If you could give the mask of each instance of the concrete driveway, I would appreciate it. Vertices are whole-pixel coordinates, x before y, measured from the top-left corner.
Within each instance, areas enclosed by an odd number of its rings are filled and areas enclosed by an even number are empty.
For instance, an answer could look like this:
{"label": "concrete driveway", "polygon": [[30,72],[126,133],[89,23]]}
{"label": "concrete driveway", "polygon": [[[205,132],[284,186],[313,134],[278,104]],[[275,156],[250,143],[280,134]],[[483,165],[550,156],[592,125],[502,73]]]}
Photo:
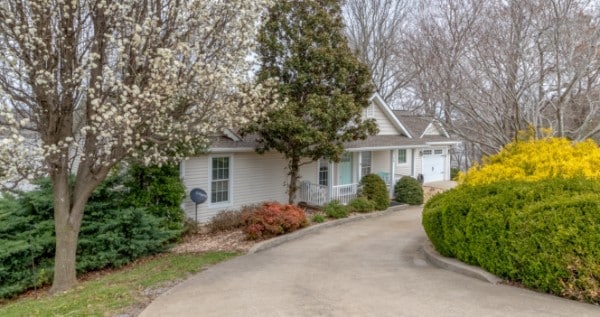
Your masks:
{"label": "concrete driveway", "polygon": [[304,237],[258,253],[246,255],[212,267],[189,279],[155,300],[140,316],[600,316],[600,307],[576,302],[509,286],[491,284],[432,266],[425,261],[421,247],[427,239],[420,225],[421,207],[413,207],[382,216],[322,230]]}

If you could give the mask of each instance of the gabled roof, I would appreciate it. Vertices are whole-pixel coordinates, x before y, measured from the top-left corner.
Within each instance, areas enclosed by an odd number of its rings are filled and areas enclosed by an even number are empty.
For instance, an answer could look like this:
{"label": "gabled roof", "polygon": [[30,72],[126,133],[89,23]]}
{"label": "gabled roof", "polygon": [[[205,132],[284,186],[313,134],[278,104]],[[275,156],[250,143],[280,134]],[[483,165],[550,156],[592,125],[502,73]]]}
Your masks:
{"label": "gabled roof", "polygon": [[450,137],[439,121],[434,118],[430,116],[419,116],[411,115],[409,112],[405,111],[394,110],[393,112],[396,117],[407,127],[414,137],[418,138],[422,138],[429,134],[427,132],[433,129],[440,133],[438,135],[448,138]]}
{"label": "gabled roof", "polygon": [[[391,110],[385,102],[378,94],[374,94],[368,101],[377,106],[389,121],[398,131],[398,135],[378,135],[370,136],[364,140],[359,140],[345,143],[345,147],[349,150],[370,149],[384,149],[422,147],[433,145],[452,144],[460,142],[450,138],[448,134],[441,124],[432,117],[424,116],[415,116],[405,111]],[[259,138],[257,134],[253,134],[242,136],[236,131],[232,129],[225,129],[221,135],[216,135],[211,138],[210,152],[250,152],[257,148]],[[432,130],[439,133],[427,133]]]}

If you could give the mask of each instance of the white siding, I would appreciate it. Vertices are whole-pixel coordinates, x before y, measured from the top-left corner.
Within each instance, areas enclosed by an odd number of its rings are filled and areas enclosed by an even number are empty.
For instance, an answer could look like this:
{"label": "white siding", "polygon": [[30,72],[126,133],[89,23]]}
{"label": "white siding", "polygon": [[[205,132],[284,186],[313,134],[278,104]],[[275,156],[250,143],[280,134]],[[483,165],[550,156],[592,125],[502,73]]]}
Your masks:
{"label": "white siding", "polygon": [[[412,161],[412,157],[413,149],[406,149],[406,163],[400,164],[398,162],[394,162],[396,163],[395,169],[395,173],[396,175],[407,176],[413,176],[412,173],[412,169],[411,165]],[[399,150],[394,150],[397,151]]]}
{"label": "white siding", "polygon": [[[225,153],[212,156],[231,156],[231,169],[230,173],[231,185],[230,199],[231,203],[226,206],[222,205],[211,205],[208,201],[198,206],[198,222],[207,222],[220,211],[226,209],[237,209],[244,205],[266,201],[274,201],[287,202],[286,188],[283,186],[287,179],[287,174],[285,169],[286,161],[277,153],[269,153],[262,156],[252,152],[250,153]],[[201,188],[209,192],[209,155],[190,159],[184,162],[184,172],[183,179],[188,197],[184,200],[184,206],[187,216],[193,219],[195,218],[195,205],[189,198],[189,191],[194,188]]]}
{"label": "white siding", "polygon": [[389,173],[390,171],[390,153],[389,149],[384,151],[375,151],[373,152],[373,156],[371,172],[375,174],[382,173]]}
{"label": "white siding", "polygon": [[379,135],[399,135],[400,133],[388,118],[386,115],[379,107],[375,106],[374,109],[374,119],[376,120],[378,128],[379,128]]}
{"label": "white siding", "polygon": [[311,162],[310,164],[304,165],[300,167],[300,172],[299,174],[303,177],[299,180],[301,181],[306,181],[310,182],[314,184],[318,184],[318,162]]}

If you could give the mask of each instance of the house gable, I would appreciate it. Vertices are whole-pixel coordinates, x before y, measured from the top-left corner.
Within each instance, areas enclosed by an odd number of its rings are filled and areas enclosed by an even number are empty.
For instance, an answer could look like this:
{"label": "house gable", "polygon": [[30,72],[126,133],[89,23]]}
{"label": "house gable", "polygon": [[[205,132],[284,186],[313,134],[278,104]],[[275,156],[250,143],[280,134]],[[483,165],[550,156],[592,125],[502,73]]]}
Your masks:
{"label": "house gable", "polygon": [[412,139],[412,136],[409,131],[405,128],[385,102],[378,94],[374,94],[370,99],[370,105],[363,113],[363,119],[375,119],[378,127],[380,131],[379,131],[378,135],[402,135]]}
{"label": "house gable", "polygon": [[437,126],[433,122],[429,124],[421,136],[421,137],[426,136],[446,136],[441,132],[440,132]]}

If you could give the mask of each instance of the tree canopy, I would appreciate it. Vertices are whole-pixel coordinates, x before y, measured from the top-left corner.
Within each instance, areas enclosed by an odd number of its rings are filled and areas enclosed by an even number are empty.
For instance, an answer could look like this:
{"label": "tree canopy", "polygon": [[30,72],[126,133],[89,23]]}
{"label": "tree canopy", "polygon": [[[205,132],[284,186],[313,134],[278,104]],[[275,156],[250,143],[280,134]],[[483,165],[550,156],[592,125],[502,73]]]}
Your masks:
{"label": "tree canopy", "polygon": [[323,1],[278,1],[269,11],[259,35],[259,54],[260,62],[259,81],[274,79],[277,83],[278,98],[284,106],[270,112],[267,117],[259,120],[247,130],[258,133],[260,144],[258,151],[262,153],[273,150],[283,153],[288,162],[290,181],[288,189],[289,199],[292,203],[297,188],[298,168],[303,164],[322,158],[338,161],[344,148],[342,143],[363,138],[378,131],[375,122],[371,120],[363,121],[361,117],[363,110],[368,104],[373,88],[368,68],[351,53],[345,36],[339,1],[333,0]]}

